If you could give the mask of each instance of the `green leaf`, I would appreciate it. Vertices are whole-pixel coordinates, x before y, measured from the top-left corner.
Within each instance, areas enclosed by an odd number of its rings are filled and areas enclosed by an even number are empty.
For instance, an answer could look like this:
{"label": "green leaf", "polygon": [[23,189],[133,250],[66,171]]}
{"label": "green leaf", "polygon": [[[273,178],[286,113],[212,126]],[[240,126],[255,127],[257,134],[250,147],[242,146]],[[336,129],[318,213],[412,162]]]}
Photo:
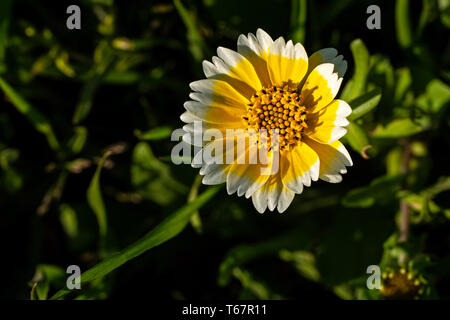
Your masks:
{"label": "green leaf", "polygon": [[416,104],[424,111],[430,113],[439,115],[445,111],[445,107],[449,105],[450,99],[450,87],[438,79],[434,79],[428,83],[426,88],[426,92],[418,97],[416,100]]}
{"label": "green leaf", "polygon": [[407,93],[412,84],[412,80],[410,70],[407,68],[404,68],[396,70],[396,83],[394,95],[394,101],[395,105],[405,105],[405,96]]}
{"label": "green leaf", "polygon": [[173,131],[171,127],[163,126],[164,127],[160,127],[144,132],[139,131],[141,130],[136,129],[134,132],[135,136],[142,140],[150,141],[151,140],[160,140],[165,139],[171,136],[172,132]]}
{"label": "green leaf", "polygon": [[188,190],[185,186],[173,178],[169,166],[155,157],[149,145],[145,142],[139,142],[135,147],[133,151],[131,169],[131,182],[142,196],[155,202],[161,205],[167,205],[171,203],[181,194],[186,194]]}
{"label": "green leaf", "polygon": [[8,33],[9,25],[11,20],[11,16],[12,0],[3,0],[1,1],[0,2],[0,63],[3,63],[3,61],[5,57],[5,53],[8,37]]}
{"label": "green leaf", "polygon": [[348,133],[344,137],[343,141],[347,141],[353,149],[359,153],[365,158],[367,159],[375,154],[375,150],[370,144],[369,139],[366,133],[363,128],[354,122],[351,122],[346,128]]}
{"label": "green leaf", "polygon": [[383,204],[395,199],[395,193],[401,189],[401,184],[403,180],[403,175],[398,175],[396,176],[385,176],[379,177],[373,180],[370,185],[354,189],[348,192],[344,197],[342,201],[342,204],[347,207],[357,207],[364,208],[369,207],[375,204]]}
{"label": "green leaf", "polygon": [[88,132],[86,128],[81,126],[79,126],[75,128],[75,132],[74,134],[68,142],[68,146],[72,153],[73,154],[77,154],[81,152],[86,142]]}
{"label": "green leaf", "polygon": [[193,17],[192,13],[187,10],[183,5],[180,0],[174,0],[174,4],[187,29],[187,37],[189,44],[189,49],[192,55],[196,61],[201,61],[204,57],[204,53],[206,50],[206,45],[204,42],[203,38],[198,30],[197,25]]}
{"label": "green leaf", "polygon": [[320,281],[320,274],[315,264],[315,259],[314,255],[310,252],[301,250],[293,251],[283,250],[279,253],[282,260],[293,263],[299,272],[302,276],[313,281]]}
{"label": "green leaf", "polygon": [[36,295],[39,300],[47,300],[49,290],[51,285],[54,287],[59,287],[65,284],[65,280],[67,276],[64,270],[60,267],[55,265],[45,264],[41,264],[36,267],[37,274],[36,272],[37,277],[35,291]]}
{"label": "green leaf", "polygon": [[398,146],[389,151],[389,152],[386,156],[386,170],[388,175],[392,175],[392,176],[396,175],[401,174],[402,170],[403,149],[399,146]]}
{"label": "green leaf", "polygon": [[46,137],[50,147],[54,150],[59,150],[59,144],[54,133],[51,125],[47,117],[45,116],[33,106],[30,104],[18,93],[6,82],[0,76],[0,86],[4,92],[8,97],[17,110],[23,114],[32,123],[36,130],[44,134]]}
{"label": "green leaf", "polygon": [[409,11],[410,5],[409,0],[397,0],[396,4],[395,13],[395,17],[397,40],[401,47],[405,49],[411,47],[412,43],[412,34],[410,22]]}
{"label": "green leaf", "polygon": [[366,86],[366,82],[369,69],[370,56],[368,51],[365,45],[361,39],[357,39],[351,42],[350,46],[355,64],[355,70],[352,78],[351,83],[349,88],[345,88],[342,95],[342,99],[345,100],[350,101],[361,95],[365,92]]}
{"label": "green leaf", "polygon": [[90,207],[94,212],[96,216],[98,223],[99,227],[100,243],[100,248],[102,251],[105,247],[105,245],[107,234],[107,218],[106,211],[103,200],[100,188],[100,174],[103,167],[107,158],[111,154],[107,151],[103,156],[98,165],[94,175],[91,181],[87,191],[87,201]]}
{"label": "green leaf", "polygon": [[[93,280],[101,278],[130,260],[159,245],[178,235],[187,225],[192,214],[194,212],[200,208],[205,204],[220,190],[221,186],[215,186],[209,188],[192,202],[186,205],[169,216],[163,221],[140,239],[125,249],[101,262],[88,270],[81,275],[81,283],[82,287]],[[72,291],[67,289],[61,289],[50,299],[60,299]]]}
{"label": "green leaf", "polygon": [[387,124],[386,126],[378,125],[375,130],[373,136],[375,138],[400,138],[410,136],[418,133],[424,130],[424,128],[418,124],[414,122],[409,118],[405,118],[401,119],[396,119]]}
{"label": "green leaf", "polygon": [[431,199],[440,193],[443,192],[450,190],[450,177],[441,177],[438,182],[434,185],[428,188],[424,191]]}
{"label": "green leaf", "polygon": [[291,19],[291,39],[296,42],[304,43],[305,39],[306,30],[307,10],[307,0],[292,0]]}
{"label": "green leaf", "polygon": [[108,44],[107,40],[102,40],[97,47],[94,53],[94,64],[89,72],[89,75],[87,80],[82,87],[79,99],[72,120],[73,124],[78,124],[88,116],[91,110],[95,94],[96,93],[104,78],[112,67],[114,59],[113,50]]}
{"label": "green leaf", "polygon": [[77,124],[84,120],[90,112],[92,106],[94,95],[100,85],[102,76],[100,75],[95,75],[88,81],[84,84],[81,90],[79,101],[76,107],[72,120],[74,124]]}
{"label": "green leaf", "polygon": [[272,293],[268,286],[262,282],[255,279],[251,273],[247,270],[235,267],[232,272],[234,277],[240,281],[243,288],[251,293],[252,299],[254,295],[254,297],[258,299],[264,300],[273,299],[280,299],[281,297],[277,294]]}
{"label": "green leaf", "polygon": [[60,221],[66,234],[71,238],[75,238],[78,234],[78,221],[75,210],[70,206],[67,204],[61,204],[60,209]]}
{"label": "green leaf", "polygon": [[381,99],[382,94],[381,93],[381,89],[377,88],[353,100],[349,103],[353,110],[351,115],[348,118],[348,120],[353,121],[363,116],[371,111],[377,106]]}
{"label": "green leaf", "polygon": [[[198,174],[195,179],[188,196],[187,202],[189,203],[193,201],[197,198],[198,194],[198,190],[201,184],[202,179],[203,177],[199,174]],[[202,231],[202,223],[200,215],[198,211],[197,211],[193,213],[191,217],[190,222],[192,226],[197,232],[197,233],[201,233]]]}
{"label": "green leaf", "polygon": [[291,232],[273,238],[267,239],[258,243],[245,244],[241,244],[231,249],[224,258],[219,268],[218,281],[218,286],[226,286],[230,281],[235,267],[241,267],[259,258],[279,254],[280,250],[286,249],[287,250],[293,250],[299,246],[305,245],[310,237],[309,230],[301,232],[297,229],[296,229]]}

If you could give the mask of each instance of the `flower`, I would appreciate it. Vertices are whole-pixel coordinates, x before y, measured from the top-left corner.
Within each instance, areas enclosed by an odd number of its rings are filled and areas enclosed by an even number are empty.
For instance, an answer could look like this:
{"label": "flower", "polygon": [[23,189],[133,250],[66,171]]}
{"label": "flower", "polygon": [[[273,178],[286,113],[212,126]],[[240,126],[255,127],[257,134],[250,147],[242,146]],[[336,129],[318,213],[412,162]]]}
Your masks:
{"label": "flower", "polygon": [[[192,82],[190,100],[183,105],[187,111],[180,116],[185,123],[183,140],[201,148],[194,158],[213,145],[221,144],[213,153],[223,160],[233,154],[232,161],[203,162],[192,166],[201,167],[200,174],[204,176],[202,182],[208,185],[226,183],[228,193],[252,198],[255,208],[262,214],[268,207],[272,212],[276,207],[280,213],[286,210],[296,194],[302,193],[304,186],[310,186],[311,182],[320,179],[333,183],[340,182],[347,166],[352,166],[352,160],[344,145],[337,140],[346,134],[345,126],[349,123],[346,118],[352,111],[347,103],[335,98],[347,67],[347,62],[332,48],[321,49],[308,57],[301,43],[287,42],[281,37],[274,41],[265,31],[258,29],[256,34],[240,35],[237,44],[237,52],[220,46],[211,62],[203,61],[203,69],[207,79]],[[244,148],[234,145],[234,136],[227,135],[232,128],[247,142]],[[205,134],[213,130],[214,141],[195,142],[195,134]],[[263,149],[267,152],[267,161],[249,161]],[[201,126],[196,126],[195,122],[200,122]]]}

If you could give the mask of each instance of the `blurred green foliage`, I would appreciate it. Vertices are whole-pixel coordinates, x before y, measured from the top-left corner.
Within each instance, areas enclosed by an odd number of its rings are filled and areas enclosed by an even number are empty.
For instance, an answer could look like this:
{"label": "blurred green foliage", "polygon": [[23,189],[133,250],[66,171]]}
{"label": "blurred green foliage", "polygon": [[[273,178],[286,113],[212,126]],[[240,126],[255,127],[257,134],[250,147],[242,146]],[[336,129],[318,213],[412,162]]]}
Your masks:
{"label": "blurred green foliage", "polygon": [[[368,265],[379,265],[384,273],[394,275],[404,269],[420,282],[421,299],[450,298],[450,211],[449,207],[450,171],[448,166],[450,79],[450,47],[448,41],[450,22],[450,2],[445,0],[348,1],[276,0],[272,1],[202,0],[147,1],[81,0],[82,30],[69,30],[65,27],[67,0],[46,6],[31,0],[1,0],[0,7],[0,189],[1,231],[11,274],[2,287],[2,297],[25,299],[71,298],[78,299],[135,298],[221,298],[262,299],[305,298],[380,299],[397,297],[366,287]],[[354,108],[347,134],[343,140],[351,151],[354,164],[339,185],[317,182],[303,192],[284,214],[257,214],[249,200],[227,195],[223,187],[202,187],[196,171],[187,165],[175,166],[170,159],[172,129],[182,126],[179,117],[189,93],[189,83],[202,77],[201,60],[210,59],[218,45],[234,49],[240,33],[255,32],[260,26],[275,38],[281,36],[303,42],[308,54],[325,47],[336,47],[350,64],[339,95]],[[66,267],[73,264],[82,266],[82,291],[65,290]],[[382,16],[381,30],[366,29],[366,7],[378,3]]]}

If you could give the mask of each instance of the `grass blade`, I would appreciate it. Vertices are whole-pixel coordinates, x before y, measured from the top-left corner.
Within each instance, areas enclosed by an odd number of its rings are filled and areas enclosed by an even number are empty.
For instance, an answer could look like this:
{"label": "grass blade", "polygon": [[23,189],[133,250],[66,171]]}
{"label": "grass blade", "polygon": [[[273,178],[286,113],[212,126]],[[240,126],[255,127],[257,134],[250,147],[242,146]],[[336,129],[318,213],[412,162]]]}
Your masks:
{"label": "grass blade", "polygon": [[59,144],[54,133],[51,125],[48,118],[45,116],[29,103],[18,93],[5,81],[0,76],[0,87],[8,97],[17,110],[28,118],[28,120],[32,123],[36,130],[44,134],[45,135],[50,146],[54,150],[59,150]]}
{"label": "grass blade", "polygon": [[398,42],[401,47],[405,49],[411,47],[412,43],[412,35],[410,22],[409,15],[409,9],[410,5],[409,0],[397,0],[396,4],[395,13],[396,30],[397,38]]}
{"label": "grass blade", "polygon": [[[187,225],[192,214],[206,203],[220,190],[221,186],[215,186],[209,188],[192,202],[186,205],[169,216],[163,221],[139,240],[120,252],[101,262],[85,272],[81,276],[81,285],[88,283],[93,280],[101,278],[130,260],[178,235]],[[68,289],[61,289],[50,299],[60,299],[72,291]]]}
{"label": "grass blade", "polygon": [[307,12],[307,0],[292,0],[291,23],[291,27],[292,31],[291,38],[294,42],[299,42],[304,43],[305,39],[306,28]]}
{"label": "grass blade", "polygon": [[100,243],[100,251],[103,251],[105,249],[105,245],[107,234],[107,220],[106,211],[103,200],[100,187],[100,174],[105,162],[110,154],[110,152],[106,152],[100,161],[97,168],[95,173],[91,181],[87,191],[87,201],[89,205],[94,212],[96,216],[98,223],[99,227]]}
{"label": "grass blade", "polygon": [[207,47],[198,29],[195,21],[192,15],[183,5],[180,0],[174,0],[174,4],[187,29],[187,36],[189,44],[189,49],[192,55],[196,61],[201,61],[204,57],[205,51],[207,51]]}

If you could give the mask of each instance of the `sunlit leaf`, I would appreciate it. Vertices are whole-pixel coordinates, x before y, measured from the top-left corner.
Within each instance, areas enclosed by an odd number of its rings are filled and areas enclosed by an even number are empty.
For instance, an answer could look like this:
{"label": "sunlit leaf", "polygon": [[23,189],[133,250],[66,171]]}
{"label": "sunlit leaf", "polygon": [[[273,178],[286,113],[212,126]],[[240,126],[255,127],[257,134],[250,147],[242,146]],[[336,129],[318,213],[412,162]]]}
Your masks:
{"label": "sunlit leaf", "polygon": [[410,136],[418,133],[424,130],[424,128],[411,120],[410,118],[405,118],[403,119],[396,119],[392,121],[385,126],[381,125],[377,126],[376,130],[374,131],[373,138],[398,138]]}
{"label": "sunlit leaf", "polygon": [[375,150],[369,142],[369,138],[367,134],[362,127],[355,123],[356,122],[351,122],[346,128],[348,133],[344,137],[343,141],[347,141],[354,150],[361,154],[362,157],[367,159],[375,154]]}
{"label": "sunlit leaf", "polygon": [[367,77],[369,69],[369,60],[370,56],[368,51],[365,45],[361,39],[357,39],[351,42],[350,47],[353,55],[353,59],[355,64],[355,70],[353,75],[351,79],[351,83],[349,89],[343,91],[342,98],[347,101],[352,100],[361,95],[365,92],[366,84]]}
{"label": "sunlit leaf", "polygon": [[395,17],[397,40],[401,47],[406,48],[411,47],[412,43],[412,35],[411,26],[410,22],[409,9],[411,5],[409,0],[397,0],[396,3],[395,13]]}
{"label": "sunlit leaf", "polygon": [[381,89],[376,89],[371,91],[363,95],[356,98],[349,103],[353,110],[351,114],[347,119],[353,121],[363,116],[373,110],[378,104],[381,99]]}

